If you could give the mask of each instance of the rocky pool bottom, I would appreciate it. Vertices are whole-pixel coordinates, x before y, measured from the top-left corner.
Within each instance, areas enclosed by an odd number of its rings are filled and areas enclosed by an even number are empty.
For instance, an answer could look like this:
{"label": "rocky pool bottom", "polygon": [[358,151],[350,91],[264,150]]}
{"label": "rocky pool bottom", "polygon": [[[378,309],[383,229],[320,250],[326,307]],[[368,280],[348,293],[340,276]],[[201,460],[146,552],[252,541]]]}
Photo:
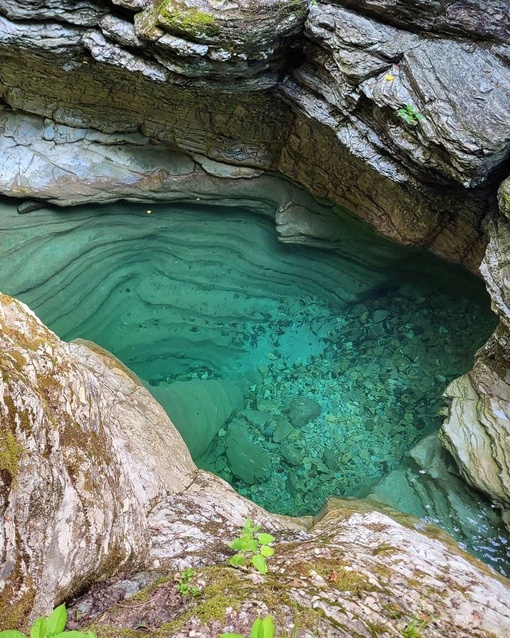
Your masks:
{"label": "rocky pool bottom", "polygon": [[487,502],[458,479],[453,463],[437,445],[437,433],[445,408],[441,395],[450,380],[470,370],[474,353],[496,326],[482,282],[431,256],[391,244],[345,214],[338,214],[344,237],[329,251],[278,243],[272,220],[239,209],[129,204],[61,210],[40,210],[21,217],[10,202],[0,205],[0,289],[25,301],[62,339],[87,338],[110,350],[141,377],[178,426],[198,465],[227,479],[239,492],[274,512],[296,515],[316,513],[330,494],[364,497],[369,495],[444,527],[466,547],[506,574],[510,569],[508,542],[498,517]]}

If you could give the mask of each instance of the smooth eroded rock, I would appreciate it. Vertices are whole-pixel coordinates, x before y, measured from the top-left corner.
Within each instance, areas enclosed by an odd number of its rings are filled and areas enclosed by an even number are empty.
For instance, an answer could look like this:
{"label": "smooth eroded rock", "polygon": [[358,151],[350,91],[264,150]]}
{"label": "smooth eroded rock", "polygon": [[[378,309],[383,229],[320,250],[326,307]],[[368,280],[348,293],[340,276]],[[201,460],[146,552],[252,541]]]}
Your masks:
{"label": "smooth eroded rock", "polygon": [[205,454],[209,446],[218,432],[235,413],[244,407],[243,393],[238,385],[228,380],[207,380],[196,379],[188,381],[176,381],[172,383],[162,383],[150,390],[166,409],[185,441],[194,459],[198,459]]}
{"label": "smooth eroded rock", "polygon": [[37,319],[22,302],[0,295],[0,574],[0,615],[10,628],[17,626],[29,612],[46,612],[59,600],[69,596],[92,580],[108,577],[121,567],[140,565],[145,561],[150,543],[145,514],[154,499],[170,492],[182,490],[192,482],[195,469],[183,442],[161,407],[122,364],[100,349],[93,351],[83,344],[62,342]]}
{"label": "smooth eroded rock", "polygon": [[505,514],[507,525],[510,521],[508,514],[510,507],[510,387],[508,371],[507,351],[509,340],[507,329],[501,326],[477,355],[473,369],[466,375],[452,382],[444,394],[451,403],[448,417],[442,427],[440,433],[440,439],[456,460],[463,478],[476,488],[484,492],[501,508],[508,513]]}

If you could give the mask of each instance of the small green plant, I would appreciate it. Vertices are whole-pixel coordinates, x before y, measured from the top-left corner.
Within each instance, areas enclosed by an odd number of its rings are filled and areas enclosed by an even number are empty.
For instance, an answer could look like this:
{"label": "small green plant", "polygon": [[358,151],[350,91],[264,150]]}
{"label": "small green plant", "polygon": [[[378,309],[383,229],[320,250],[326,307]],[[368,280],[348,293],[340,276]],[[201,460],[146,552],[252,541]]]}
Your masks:
{"label": "small green plant", "polygon": [[184,597],[190,595],[194,597],[198,597],[201,593],[200,587],[191,584],[196,575],[196,571],[191,568],[186,568],[180,573],[178,578],[178,582],[176,586],[177,591]]}
{"label": "small green plant", "polygon": [[422,636],[421,631],[427,627],[430,623],[430,618],[424,618],[420,619],[413,617],[402,632],[403,638],[421,638]]}
{"label": "small green plant", "polygon": [[[95,634],[90,632],[70,631],[64,631],[67,620],[67,612],[64,603],[53,610],[49,616],[39,618],[33,623],[30,633],[30,638],[96,638]],[[0,632],[0,638],[26,638],[25,634],[16,630],[5,630]]]}
{"label": "small green plant", "polygon": [[397,115],[403,119],[408,123],[413,125],[418,123],[418,121],[423,119],[423,115],[416,111],[412,105],[405,105],[405,106],[397,110]]}
{"label": "small green plant", "polygon": [[[273,620],[271,616],[268,616],[262,620],[260,617],[256,619],[251,627],[250,638],[274,638],[275,634],[275,628]],[[222,633],[219,638],[245,638],[242,634],[234,633]]]}
{"label": "small green plant", "polygon": [[229,560],[229,564],[233,566],[243,566],[247,567],[251,564],[256,570],[263,574],[268,572],[266,559],[274,554],[274,550],[269,545],[275,540],[272,535],[265,533],[258,533],[261,526],[254,526],[251,519],[247,519],[240,537],[234,540],[229,546],[238,552]]}

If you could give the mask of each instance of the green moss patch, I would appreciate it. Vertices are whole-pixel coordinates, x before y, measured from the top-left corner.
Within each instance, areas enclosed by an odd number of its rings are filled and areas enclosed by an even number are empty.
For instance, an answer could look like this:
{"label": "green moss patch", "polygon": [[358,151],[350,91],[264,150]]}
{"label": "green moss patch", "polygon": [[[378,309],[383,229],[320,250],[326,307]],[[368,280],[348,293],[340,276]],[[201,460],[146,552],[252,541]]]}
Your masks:
{"label": "green moss patch", "polygon": [[0,433],[0,471],[5,471],[9,473],[12,480],[14,480],[18,472],[19,461],[22,449],[13,433],[10,431],[1,430]]}
{"label": "green moss patch", "polygon": [[220,29],[214,17],[210,14],[193,7],[188,7],[175,0],[163,0],[159,7],[158,23],[169,31],[188,36],[193,39],[204,37],[214,38],[220,34]]}

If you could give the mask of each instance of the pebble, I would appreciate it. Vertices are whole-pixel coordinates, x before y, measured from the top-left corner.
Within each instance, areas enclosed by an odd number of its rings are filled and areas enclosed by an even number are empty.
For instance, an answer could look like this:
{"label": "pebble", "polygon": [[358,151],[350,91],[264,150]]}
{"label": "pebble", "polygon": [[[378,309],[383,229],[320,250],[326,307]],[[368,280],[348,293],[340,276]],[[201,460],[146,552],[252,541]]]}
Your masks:
{"label": "pebble", "polygon": [[389,311],[385,310],[379,310],[375,311],[372,317],[373,321],[376,323],[383,321],[389,317],[390,315]]}

